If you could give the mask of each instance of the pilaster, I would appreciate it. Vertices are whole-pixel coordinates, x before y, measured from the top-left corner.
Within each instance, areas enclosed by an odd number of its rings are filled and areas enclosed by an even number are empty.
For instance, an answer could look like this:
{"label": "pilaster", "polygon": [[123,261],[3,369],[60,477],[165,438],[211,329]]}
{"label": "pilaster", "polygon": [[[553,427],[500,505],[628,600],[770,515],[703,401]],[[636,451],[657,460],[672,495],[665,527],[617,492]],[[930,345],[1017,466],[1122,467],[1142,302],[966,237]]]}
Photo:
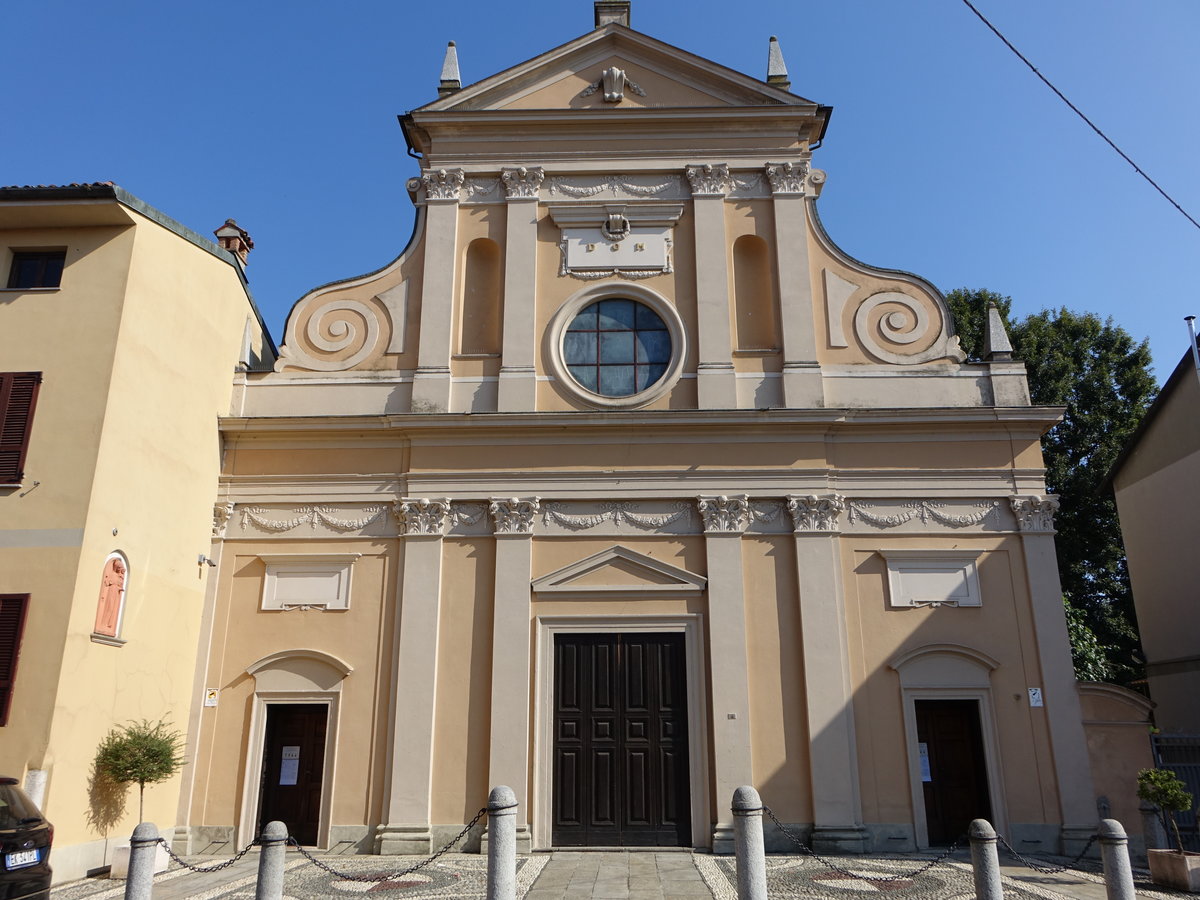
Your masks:
{"label": "pilaster", "polygon": [[426,213],[425,251],[421,300],[421,312],[417,368],[414,374],[411,408],[413,412],[448,412],[450,407],[451,385],[450,361],[452,349],[455,276],[457,269],[457,235],[460,192],[465,176],[462,169],[426,171],[420,178],[425,193]]}
{"label": "pilaster", "polygon": [[812,843],[817,852],[865,853],[868,836],[862,820],[845,604],[841,574],[842,566],[839,538],[841,512],[846,508],[844,498],[837,494],[789,496],[786,505],[792,518],[800,612],[814,820]]}
{"label": "pilaster", "polygon": [[727,800],[738,787],[753,782],[743,568],[741,538],[749,523],[750,510],[748,497],[742,496],[700,496],[697,505],[704,522],[707,564],[707,607],[710,630],[710,671],[722,674],[711,681],[711,698],[714,774],[718,816],[713,835],[713,853],[732,854],[734,847],[734,823]]}
{"label": "pilaster", "polygon": [[808,242],[806,183],[809,169],[807,159],[797,163],[771,163],[766,166],[766,178],[772,190],[775,232],[783,353],[783,405],[788,408],[815,408],[824,406],[823,389],[817,354]]}
{"label": "pilaster", "polygon": [[531,739],[529,717],[532,664],[530,603],[531,590],[532,535],[535,518],[541,508],[539,498],[491,499],[489,510],[494,526],[496,540],[492,660],[491,716],[488,783],[509,785],[515,793],[517,804],[517,843],[519,852],[528,852],[530,847],[528,783]]}
{"label": "pilaster", "polygon": [[1053,517],[1059,506],[1057,497],[1032,495],[1012,498],[1011,505],[1020,530],[1042,678],[1043,707],[1031,712],[1044,715],[1049,733],[1057,783],[1062,824],[1061,853],[1075,856],[1095,829],[1097,818],[1090,767],[1082,763],[1089,758],[1071,654],[1054,543]]}
{"label": "pilaster", "polygon": [[535,335],[534,312],[536,284],[536,242],[539,188],[545,176],[542,167],[504,168],[501,179],[506,195],[506,226],[501,369],[499,375],[497,410],[501,412],[534,411],[536,404]]}
{"label": "pilaster", "polygon": [[727,164],[689,165],[685,170],[692,188],[696,259],[697,341],[698,356],[697,377],[698,404],[701,409],[737,409],[735,373],[732,362],[732,336],[730,323],[728,254],[723,200],[730,187],[730,176]]}
{"label": "pilaster", "polygon": [[403,572],[396,623],[396,661],[389,743],[391,749],[388,773],[386,822],[377,831],[378,853],[427,855],[432,852],[431,813],[432,761],[436,688],[442,545],[445,523],[450,511],[450,500],[405,498],[393,504],[393,512],[404,535]]}

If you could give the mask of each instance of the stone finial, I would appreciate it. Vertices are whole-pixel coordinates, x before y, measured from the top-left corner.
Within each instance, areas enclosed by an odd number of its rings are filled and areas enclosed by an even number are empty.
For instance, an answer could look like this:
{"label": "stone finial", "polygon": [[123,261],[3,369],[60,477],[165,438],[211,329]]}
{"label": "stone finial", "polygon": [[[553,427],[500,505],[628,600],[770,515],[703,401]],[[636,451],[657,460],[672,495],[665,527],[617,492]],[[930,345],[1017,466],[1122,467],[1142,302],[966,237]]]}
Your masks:
{"label": "stone finial", "polygon": [[449,41],[447,47],[439,82],[438,91],[439,97],[445,96],[461,89],[462,85],[455,41]]}
{"label": "stone finial", "polygon": [[596,0],[594,5],[595,13],[595,28],[600,28],[611,23],[616,23],[630,28],[631,6],[630,0]]}
{"label": "stone finial", "polygon": [[771,36],[769,40],[767,83],[785,90],[789,90],[791,85],[779,42],[776,36]]}
{"label": "stone finial", "polygon": [[996,361],[1011,360],[1013,349],[999,310],[995,303],[989,301],[987,309],[987,320],[984,334],[983,351],[983,359]]}
{"label": "stone finial", "polygon": [[214,235],[218,238],[218,242],[221,248],[229,251],[237,256],[243,267],[246,265],[249,251],[253,249],[254,243],[247,232],[237,224],[234,219],[230,218],[225,221],[224,225],[214,231]]}

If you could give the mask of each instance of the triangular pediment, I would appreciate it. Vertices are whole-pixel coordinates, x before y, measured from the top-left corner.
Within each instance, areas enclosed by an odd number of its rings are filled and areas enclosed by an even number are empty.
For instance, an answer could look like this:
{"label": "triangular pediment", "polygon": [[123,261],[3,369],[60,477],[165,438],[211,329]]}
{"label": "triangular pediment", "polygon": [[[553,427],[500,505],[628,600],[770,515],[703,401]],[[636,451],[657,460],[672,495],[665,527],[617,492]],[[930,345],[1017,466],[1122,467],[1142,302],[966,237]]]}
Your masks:
{"label": "triangular pediment", "polygon": [[[594,109],[612,109],[763,106],[816,106],[808,100],[618,24],[610,24],[420,108],[417,112]],[[589,91],[605,69],[614,66],[624,71],[628,80],[620,103],[605,102],[603,89]]]}
{"label": "triangular pediment", "polygon": [[696,593],[704,590],[706,579],[702,576],[622,546],[615,545],[532,581],[534,593],[567,596],[586,596],[631,594]]}

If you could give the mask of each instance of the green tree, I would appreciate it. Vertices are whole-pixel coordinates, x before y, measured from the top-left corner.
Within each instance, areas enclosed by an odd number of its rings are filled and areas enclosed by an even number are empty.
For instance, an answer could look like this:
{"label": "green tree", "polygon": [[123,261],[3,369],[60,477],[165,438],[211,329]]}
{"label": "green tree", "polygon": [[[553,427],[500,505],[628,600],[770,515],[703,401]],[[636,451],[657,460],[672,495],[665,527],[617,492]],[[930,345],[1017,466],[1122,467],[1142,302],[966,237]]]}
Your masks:
{"label": "green tree", "polygon": [[184,763],[182,733],[171,728],[166,719],[155,722],[144,720],[113,729],[105,737],[98,748],[94,763],[95,772],[119,784],[137,783],[139,787],[139,822],[144,820],[144,786],[166,780],[178,772]]}
{"label": "green tree", "polygon": [[1179,812],[1188,812],[1192,810],[1193,796],[1186,789],[1186,785],[1171,769],[1141,769],[1137,776],[1137,793],[1140,799],[1159,807],[1160,814],[1173,832],[1177,852],[1183,853],[1183,845],[1175,815]]}
{"label": "green tree", "polygon": [[[1059,571],[1066,599],[1104,651],[1109,665],[1108,680],[1127,682],[1140,674],[1136,659],[1138,639],[1126,561],[1114,501],[1102,487],[1106,474],[1131,437],[1158,389],[1152,373],[1148,341],[1136,342],[1123,328],[1089,313],[1077,313],[1065,308],[1041,312],[1007,323],[1016,358],[1025,361],[1033,404],[1065,407],[1064,419],[1042,438],[1047,487],[1060,498],[1061,507],[1056,520]],[[1011,312],[1011,300],[986,290],[958,289],[947,296],[967,357],[979,358],[988,302],[995,302],[1006,320]],[[1087,658],[1092,647],[1075,645],[1075,659]],[[1077,638],[1087,634],[1076,628]]]}

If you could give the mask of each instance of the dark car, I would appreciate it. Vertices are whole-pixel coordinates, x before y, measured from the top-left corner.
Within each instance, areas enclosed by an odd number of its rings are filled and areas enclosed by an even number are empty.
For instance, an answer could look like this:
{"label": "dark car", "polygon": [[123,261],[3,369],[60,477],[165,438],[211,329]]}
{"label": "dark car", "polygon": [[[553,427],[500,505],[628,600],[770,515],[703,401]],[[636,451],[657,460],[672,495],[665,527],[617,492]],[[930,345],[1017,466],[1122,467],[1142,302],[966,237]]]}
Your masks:
{"label": "dark car", "polygon": [[51,875],[49,860],[53,835],[53,827],[18,785],[17,778],[0,777],[0,900],[48,900]]}

